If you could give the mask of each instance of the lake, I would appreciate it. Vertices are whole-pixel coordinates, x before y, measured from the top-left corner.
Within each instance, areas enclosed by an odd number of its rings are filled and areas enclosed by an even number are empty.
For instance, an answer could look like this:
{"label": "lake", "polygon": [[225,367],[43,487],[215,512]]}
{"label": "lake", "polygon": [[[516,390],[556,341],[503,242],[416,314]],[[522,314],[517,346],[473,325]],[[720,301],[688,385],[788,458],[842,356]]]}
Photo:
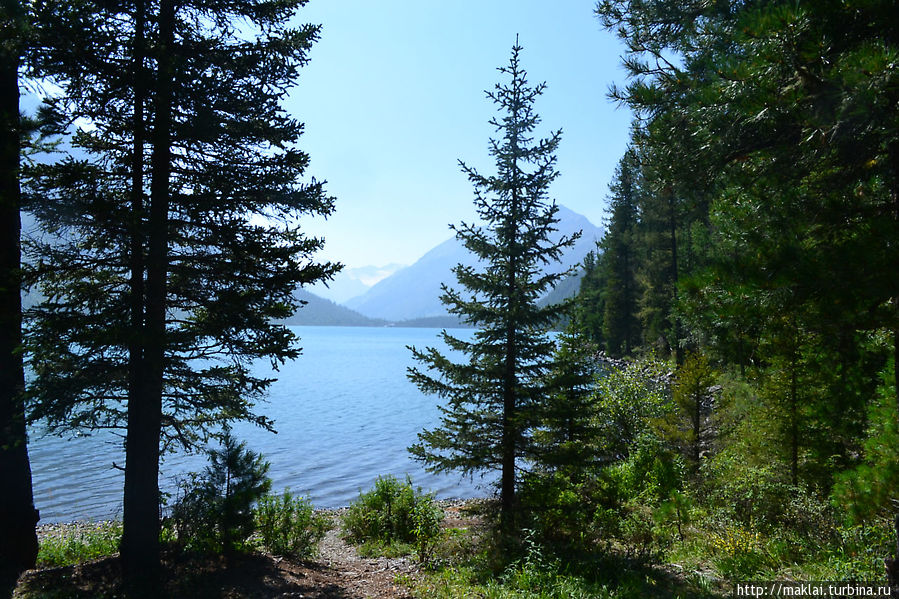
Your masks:
{"label": "lake", "polygon": [[[234,426],[235,436],[247,442],[248,448],[261,453],[270,462],[274,493],[289,487],[294,494],[308,495],[317,508],[346,506],[363,490],[369,489],[379,474],[410,475],[414,484],[443,498],[486,496],[492,492],[489,479],[430,474],[405,451],[423,429],[439,424],[438,397],[422,395],[406,378],[406,368],[414,364],[406,345],[443,347],[438,338],[439,328],[290,327],[300,336],[304,354],[296,361],[285,364],[276,375],[279,380],[270,387],[269,401],[256,409],[274,419],[277,435],[244,423]],[[124,465],[121,437],[106,432],[89,437],[69,438],[42,436],[33,431],[29,447],[36,505],[44,523],[80,519],[121,518],[123,474],[112,465]],[[163,491],[174,491],[178,475],[204,469],[204,456],[179,454],[167,456],[161,466],[160,485]],[[454,334],[468,339],[472,330],[456,330]],[[258,373],[271,373],[267,364],[259,366]]]}

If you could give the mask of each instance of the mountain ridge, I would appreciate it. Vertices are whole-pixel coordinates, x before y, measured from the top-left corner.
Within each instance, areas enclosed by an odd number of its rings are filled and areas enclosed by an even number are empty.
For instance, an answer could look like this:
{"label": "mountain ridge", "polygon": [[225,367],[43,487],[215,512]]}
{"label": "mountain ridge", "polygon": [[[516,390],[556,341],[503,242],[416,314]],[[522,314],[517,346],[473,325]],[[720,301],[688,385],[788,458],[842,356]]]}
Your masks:
{"label": "mountain ridge", "polygon": [[[375,284],[366,293],[346,301],[344,305],[368,317],[394,321],[434,318],[448,316],[440,300],[440,283],[446,283],[451,286],[456,282],[451,269],[458,264],[477,266],[477,258],[466,249],[459,240],[453,237],[438,244],[411,265],[399,270]],[[580,230],[584,233],[564,255],[561,264],[550,265],[549,272],[561,272],[578,266],[589,251],[595,250],[596,242],[602,237],[602,229],[589,221],[586,217],[560,205],[558,214],[557,233],[551,238],[554,243],[562,236],[569,236]]]}

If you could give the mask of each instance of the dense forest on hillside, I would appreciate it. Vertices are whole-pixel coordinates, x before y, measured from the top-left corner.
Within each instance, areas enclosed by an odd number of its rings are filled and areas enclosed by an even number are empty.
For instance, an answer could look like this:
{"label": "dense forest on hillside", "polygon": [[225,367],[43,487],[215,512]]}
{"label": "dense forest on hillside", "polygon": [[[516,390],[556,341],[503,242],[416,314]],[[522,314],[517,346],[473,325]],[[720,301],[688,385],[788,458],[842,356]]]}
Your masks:
{"label": "dense forest on hillside", "polygon": [[[541,137],[537,104],[546,84],[529,82],[518,42],[488,98],[498,110],[489,147],[495,170],[461,162],[481,221],[452,227],[477,264],[458,266],[441,299],[450,314],[475,330],[469,339],[442,333],[451,356],[432,348],[409,348],[420,366],[409,369],[409,380],[441,400],[441,424],[422,433],[411,454],[436,471],[498,474],[497,500],[468,505],[472,526],[450,526],[432,496],[385,477],[342,516],[342,535],[367,555],[411,555],[417,570],[396,580],[406,594],[422,597],[715,597],[748,580],[819,581],[899,586],[899,26],[895,1],[745,2],[599,0],[594,17],[625,43],[626,82],[611,87],[610,96],[634,114],[630,143],[610,183],[607,231],[585,262],[574,299],[556,303],[539,300],[572,272],[548,270],[579,235],[554,235],[559,207],[550,196],[561,129]],[[224,571],[249,555],[309,559],[328,526],[300,497],[270,494],[267,462],[230,435],[234,420],[273,426],[256,404],[273,381],[252,374],[256,359],[278,365],[299,356],[295,337],[284,325],[303,301],[303,286],[328,280],[341,266],[315,259],[324,241],[304,235],[299,216],[332,213],[336,201],[306,171],[309,158],[299,147],[303,125],[281,105],[319,35],[318,26],[291,24],[304,0],[139,0],[118,2],[6,2],[0,5],[0,222],[0,507],[0,593],[11,596],[23,571],[50,563],[37,538],[25,425],[39,419],[55,432],[119,430],[126,450],[123,523],[96,551],[112,557],[115,573],[82,582],[79,596],[166,597],[192,559]],[[186,481],[160,520],[159,461],[172,448],[200,449],[217,440],[207,470]],[[20,114],[20,84],[40,77],[60,88],[36,116]],[[20,213],[36,217],[38,234],[22,239]],[[40,574],[22,596],[48,596]],[[35,303],[22,308],[23,288],[31,287]]]}

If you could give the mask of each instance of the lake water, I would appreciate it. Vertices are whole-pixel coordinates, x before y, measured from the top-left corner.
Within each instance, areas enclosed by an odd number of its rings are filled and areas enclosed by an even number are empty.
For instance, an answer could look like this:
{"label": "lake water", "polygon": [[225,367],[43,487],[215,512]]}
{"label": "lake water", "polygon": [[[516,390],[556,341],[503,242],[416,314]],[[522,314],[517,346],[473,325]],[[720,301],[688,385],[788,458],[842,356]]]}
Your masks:
{"label": "lake water", "polygon": [[[369,489],[379,474],[411,475],[414,483],[442,498],[484,496],[492,493],[489,479],[429,474],[405,449],[417,440],[418,433],[439,423],[438,397],[422,395],[406,378],[406,368],[414,364],[406,345],[442,347],[436,329],[329,327],[290,327],[300,336],[303,356],[281,368],[269,394],[269,402],[256,409],[274,419],[278,435],[246,424],[235,426],[235,435],[270,461],[274,492],[289,488],[296,494],[308,495],[317,507],[336,507],[349,504],[361,491]],[[121,439],[110,433],[78,438],[39,437],[33,430],[29,445],[36,505],[44,522],[121,517],[123,475],[112,464],[124,465]],[[186,472],[203,470],[206,458],[196,455],[172,455],[163,461],[160,481],[163,491],[173,491],[176,478]],[[453,334],[466,338],[472,331],[461,329]],[[259,372],[269,372],[268,366],[260,366]]]}

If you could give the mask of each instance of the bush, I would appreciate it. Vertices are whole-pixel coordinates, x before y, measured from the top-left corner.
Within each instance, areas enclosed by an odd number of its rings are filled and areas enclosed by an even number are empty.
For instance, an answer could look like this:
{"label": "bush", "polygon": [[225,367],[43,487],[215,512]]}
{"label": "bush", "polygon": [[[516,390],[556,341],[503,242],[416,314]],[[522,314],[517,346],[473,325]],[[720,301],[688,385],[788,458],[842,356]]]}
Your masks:
{"label": "bush", "polygon": [[592,520],[597,507],[596,486],[590,479],[576,480],[561,472],[529,473],[523,476],[519,497],[527,517],[526,527],[532,530],[537,540],[553,547],[559,545],[578,547],[590,546],[594,539]]}
{"label": "bush", "polygon": [[405,543],[413,546],[422,562],[427,560],[440,533],[440,524],[443,518],[443,511],[436,505],[432,494],[422,494],[420,489],[415,489],[408,477],[404,483],[392,476],[378,477],[373,489],[360,495],[343,518],[343,532],[346,539],[357,544],[368,543],[369,546],[396,547],[396,543]]}
{"label": "bush", "polygon": [[726,527],[720,534],[712,535],[712,546],[716,552],[713,562],[720,575],[729,580],[734,581],[751,579],[759,574],[766,566],[767,558],[760,534],[737,526]]}
{"label": "bush", "polygon": [[266,496],[260,499],[255,512],[256,523],[263,547],[270,552],[277,555],[296,557],[309,557],[313,555],[316,547],[330,527],[327,517],[316,515],[308,498],[294,497],[287,490],[281,496]]}
{"label": "bush", "polygon": [[180,483],[179,496],[172,508],[172,518],[178,541],[189,549],[203,551],[220,551],[227,554],[243,549],[246,541],[255,528],[252,507],[270,488],[271,482],[267,475],[269,464],[258,454],[247,449],[245,443],[239,443],[227,432],[222,440],[222,449],[209,451],[210,463],[202,475],[192,473],[187,480]]}

